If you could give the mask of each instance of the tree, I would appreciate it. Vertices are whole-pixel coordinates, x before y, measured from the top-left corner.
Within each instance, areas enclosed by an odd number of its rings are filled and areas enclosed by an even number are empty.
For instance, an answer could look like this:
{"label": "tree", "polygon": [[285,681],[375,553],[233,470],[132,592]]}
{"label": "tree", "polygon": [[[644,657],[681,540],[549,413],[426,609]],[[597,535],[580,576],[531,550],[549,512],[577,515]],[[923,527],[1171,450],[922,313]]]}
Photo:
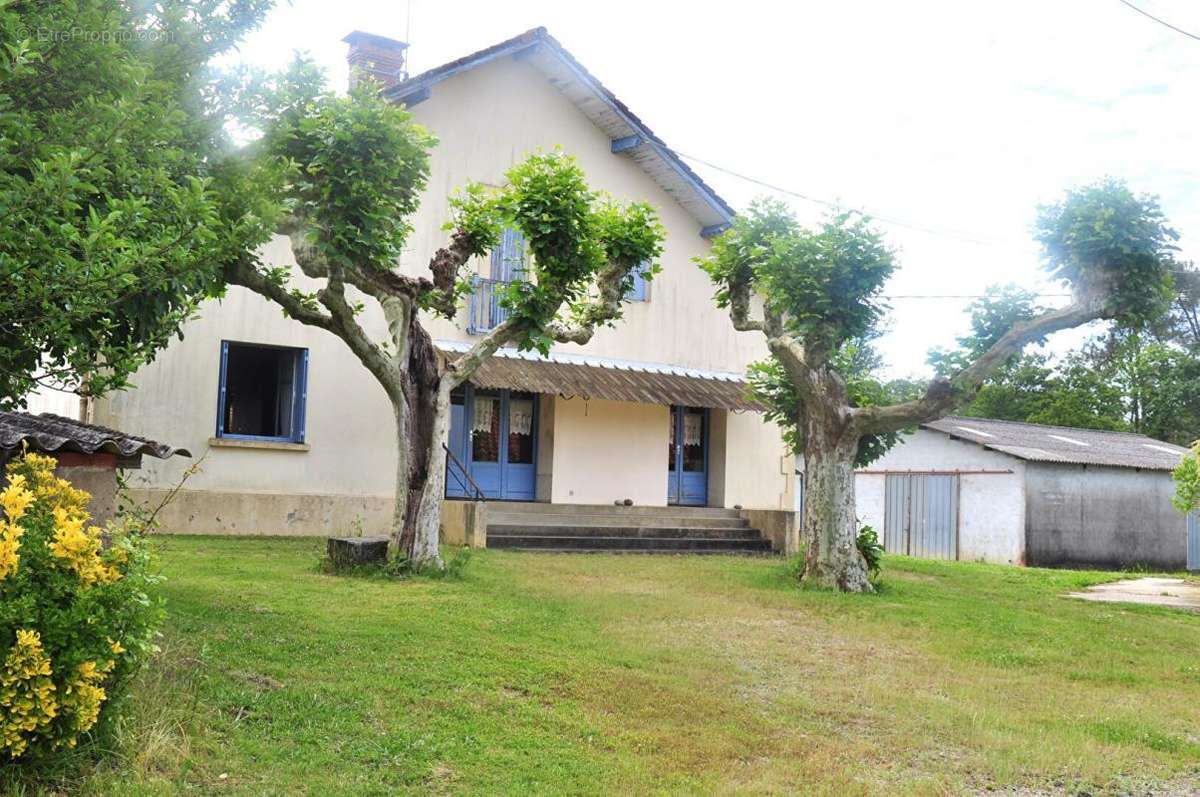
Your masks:
{"label": "tree", "polygon": [[222,109],[211,101],[206,64],[259,24],[271,4],[263,0],[126,3],[110,0],[55,0],[37,3],[0,3],[0,268],[0,407],[20,406],[38,384],[75,389],[87,395],[125,386],[129,375],[162,348],[203,299],[222,290],[220,267],[210,256],[241,231],[222,227],[211,185],[213,155],[223,147]]}
{"label": "tree", "polygon": [[[806,498],[802,528],[807,548],[803,579],[847,591],[867,592],[873,589],[856,542],[854,468],[865,440],[886,443],[901,431],[945,415],[973,398],[986,381],[1030,343],[1100,318],[1132,324],[1161,315],[1172,298],[1172,255],[1177,234],[1167,226],[1155,198],[1135,195],[1121,182],[1109,180],[1067,194],[1063,201],[1040,209],[1036,232],[1048,274],[1071,288],[1070,304],[999,324],[985,349],[971,355],[952,375],[935,377],[919,398],[894,403],[858,392],[840,367],[844,346],[874,330],[884,313],[880,293],[896,266],[893,254],[865,219],[846,212],[828,217],[817,229],[804,229],[781,202],[760,199],[715,242],[711,254],[700,262],[715,284],[717,305],[728,308],[734,328],[764,335],[776,373],[787,377],[787,404],[773,407],[776,413],[794,419],[796,449],[804,455]],[[751,299],[757,294],[763,306],[756,314]]]}
{"label": "tree", "polygon": [[[428,153],[436,140],[402,108],[381,98],[376,87],[364,81],[344,97],[319,89],[324,78],[302,61],[265,93],[264,136],[230,171],[229,184],[262,183],[262,174],[284,176],[274,197],[281,211],[247,209],[254,192],[232,189],[227,215],[276,219],[304,275],[323,284],[313,293],[292,286],[289,270],[260,262],[255,252],[246,250],[226,264],[225,278],[278,303],[292,319],[337,334],[377,381],[391,402],[396,426],[397,469],[392,531],[398,550],[415,566],[441,566],[438,543],[451,393],[503,345],[546,353],[555,341],[585,344],[599,327],[617,322],[639,266],[651,278],[657,267],[644,267],[661,253],[662,230],[654,210],[644,203],[620,204],[591,190],[576,162],[560,152],[535,154],[509,171],[505,187],[493,191],[471,184],[454,200],[448,242],[431,257],[428,277],[403,274],[395,268],[428,175]],[[462,355],[448,362],[440,357],[422,323],[422,311],[453,319],[464,295],[471,290],[469,263],[495,246],[504,227],[521,231],[531,258],[523,280],[509,284],[501,300],[509,316]],[[377,302],[387,323],[387,334],[377,339],[357,318],[363,301]]]}
{"label": "tree", "polygon": [[[1055,365],[1046,354],[1024,352],[1015,356],[990,376],[970,401],[956,410],[966,416],[1034,423],[1111,430],[1127,430],[1124,397],[1109,366],[1095,361],[1090,348],[1083,354],[1075,353]],[[989,288],[985,296],[967,306],[971,317],[971,333],[958,339],[958,348],[953,350],[937,349],[930,353],[929,361],[939,376],[948,377],[961,370],[995,343],[1007,328],[1045,312],[1045,308],[1038,305],[1034,294],[1014,285]]]}

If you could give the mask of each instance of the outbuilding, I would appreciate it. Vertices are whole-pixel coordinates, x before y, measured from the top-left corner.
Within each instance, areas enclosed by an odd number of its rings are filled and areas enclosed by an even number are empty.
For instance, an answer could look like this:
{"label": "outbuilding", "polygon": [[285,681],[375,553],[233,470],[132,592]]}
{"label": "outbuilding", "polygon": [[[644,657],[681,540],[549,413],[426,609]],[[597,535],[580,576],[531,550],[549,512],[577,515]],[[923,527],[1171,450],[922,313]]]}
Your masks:
{"label": "outbuilding", "polygon": [[1170,504],[1174,489],[1171,473],[1187,449],[1137,434],[950,416],[922,426],[855,477],[859,520],[876,528],[887,551],[928,558],[1050,566],[1135,567],[1180,571],[1188,564],[1188,537],[1196,537],[1197,516],[1186,518]]}
{"label": "outbuilding", "polygon": [[24,451],[32,451],[53,456],[57,462],[56,474],[91,494],[89,512],[93,521],[100,525],[115,515],[118,485],[117,471],[141,468],[143,454],[163,460],[176,455],[190,457],[189,451],[123,432],[50,413],[0,412],[0,483],[5,465]]}

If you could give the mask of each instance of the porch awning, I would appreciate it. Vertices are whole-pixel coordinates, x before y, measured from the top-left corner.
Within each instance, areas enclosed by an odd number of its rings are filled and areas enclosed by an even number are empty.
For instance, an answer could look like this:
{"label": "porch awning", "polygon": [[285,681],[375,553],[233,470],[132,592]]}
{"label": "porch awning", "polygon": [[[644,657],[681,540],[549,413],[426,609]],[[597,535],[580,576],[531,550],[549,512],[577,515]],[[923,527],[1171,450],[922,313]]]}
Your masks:
{"label": "porch awning", "polygon": [[[477,387],[514,390],[592,399],[603,399],[661,405],[681,405],[741,411],[761,411],[762,407],[746,398],[747,386],[744,376],[738,373],[685,368],[668,364],[631,361],[552,352],[547,358],[537,353],[503,349],[484,362],[470,381]],[[468,350],[470,345],[460,341],[436,341],[437,347],[452,358]]]}

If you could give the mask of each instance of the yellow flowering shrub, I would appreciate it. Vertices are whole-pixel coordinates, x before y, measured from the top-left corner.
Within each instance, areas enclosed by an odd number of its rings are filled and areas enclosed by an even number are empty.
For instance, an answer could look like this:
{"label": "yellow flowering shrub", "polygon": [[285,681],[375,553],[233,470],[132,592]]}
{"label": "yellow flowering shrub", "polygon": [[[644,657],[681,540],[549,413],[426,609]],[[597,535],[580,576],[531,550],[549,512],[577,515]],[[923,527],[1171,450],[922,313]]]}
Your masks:
{"label": "yellow flowering shrub", "polygon": [[158,579],[150,573],[143,528],[133,518],[124,518],[101,529],[89,523],[89,495],[53,473],[56,463],[52,457],[28,453],[9,464],[0,497],[0,683],[0,768],[8,760],[27,761],[78,745],[81,739],[100,730],[122,695],[121,687],[154,648],[152,641],[162,611],[151,590]]}
{"label": "yellow flowering shrub", "polygon": [[37,631],[19,630],[16,635],[16,643],[7,656],[0,672],[0,715],[6,719],[0,727],[0,751],[7,751],[12,758],[20,757],[31,740],[48,728],[57,714],[56,687],[51,677],[51,664],[44,651]]}

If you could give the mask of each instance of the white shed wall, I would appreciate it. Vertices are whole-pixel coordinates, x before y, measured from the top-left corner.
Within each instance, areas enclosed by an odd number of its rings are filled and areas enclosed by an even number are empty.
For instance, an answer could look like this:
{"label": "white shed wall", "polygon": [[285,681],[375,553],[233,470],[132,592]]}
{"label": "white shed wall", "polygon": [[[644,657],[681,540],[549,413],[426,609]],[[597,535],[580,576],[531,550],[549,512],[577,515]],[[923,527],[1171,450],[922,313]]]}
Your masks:
{"label": "white shed wall", "polygon": [[[883,536],[886,474],[890,472],[958,471],[960,486],[959,509],[959,560],[1014,564],[1024,564],[1025,516],[1025,462],[1001,453],[987,450],[975,444],[950,438],[942,433],[921,429],[905,438],[880,459],[858,473],[856,480],[856,504],[859,522],[871,525]],[[802,458],[797,457],[797,470],[803,470]]]}

